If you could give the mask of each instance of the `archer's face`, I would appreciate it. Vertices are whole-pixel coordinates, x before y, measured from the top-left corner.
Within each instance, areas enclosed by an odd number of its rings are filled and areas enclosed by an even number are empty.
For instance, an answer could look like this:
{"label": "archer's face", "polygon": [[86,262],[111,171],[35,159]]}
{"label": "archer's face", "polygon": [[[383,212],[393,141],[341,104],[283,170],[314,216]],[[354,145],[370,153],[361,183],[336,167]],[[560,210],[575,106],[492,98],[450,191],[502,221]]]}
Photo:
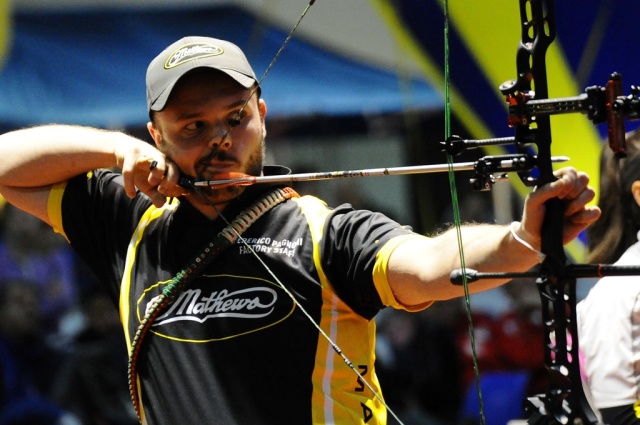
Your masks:
{"label": "archer's face", "polygon": [[[199,180],[212,180],[217,173],[237,172],[252,175],[260,175],[263,167],[266,105],[263,100],[258,100],[255,93],[250,100],[252,89],[246,89],[224,74],[211,70],[197,70],[185,76],[176,84],[164,109],[156,113],[154,123],[148,128],[158,148],[177,164],[182,172]],[[232,186],[216,190],[205,189],[193,195],[204,197],[211,203],[219,204],[231,200],[244,189]],[[231,124],[239,118],[239,125]]]}

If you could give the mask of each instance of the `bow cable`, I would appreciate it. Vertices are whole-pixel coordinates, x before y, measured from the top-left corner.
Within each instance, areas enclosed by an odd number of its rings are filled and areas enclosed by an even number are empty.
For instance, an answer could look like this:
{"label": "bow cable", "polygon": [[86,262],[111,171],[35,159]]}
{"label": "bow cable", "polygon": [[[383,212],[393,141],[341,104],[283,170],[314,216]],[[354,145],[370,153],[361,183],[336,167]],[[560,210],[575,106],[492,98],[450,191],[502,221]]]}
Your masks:
{"label": "bow cable", "polygon": [[[461,227],[461,221],[455,177],[453,161],[453,156],[447,151],[448,174],[451,194],[453,215],[454,223],[456,230],[460,261],[460,265],[462,272],[462,284],[464,291],[465,310],[467,315],[468,327],[476,386],[476,390],[478,395],[480,420],[481,425],[486,424],[480,381],[480,376],[475,341],[470,299],[464,254]],[[444,10],[444,74],[445,140],[448,140],[451,136],[450,78],[449,55],[449,5],[448,0],[444,0],[443,6]]]}

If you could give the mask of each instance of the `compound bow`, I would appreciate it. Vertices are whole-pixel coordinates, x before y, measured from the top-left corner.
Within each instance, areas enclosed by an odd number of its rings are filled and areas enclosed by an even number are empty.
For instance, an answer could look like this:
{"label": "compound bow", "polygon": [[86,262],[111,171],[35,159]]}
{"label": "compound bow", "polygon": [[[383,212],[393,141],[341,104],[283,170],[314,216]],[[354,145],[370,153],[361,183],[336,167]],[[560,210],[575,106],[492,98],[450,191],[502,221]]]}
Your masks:
{"label": "compound bow", "polygon": [[[550,115],[578,112],[585,114],[595,123],[607,122],[610,147],[619,158],[625,156],[625,118],[632,120],[638,119],[640,109],[637,89],[633,86],[631,96],[622,96],[622,76],[613,73],[605,87],[595,86],[587,88],[584,94],[571,98],[549,99],[547,81],[545,55],[556,34],[553,0],[519,0],[522,35],[517,53],[517,78],[503,83],[499,88],[506,98],[509,113],[508,124],[515,129],[515,137],[506,141],[515,143],[516,150],[522,152],[536,145],[539,175],[535,178],[528,172],[518,173],[523,183],[528,186],[540,186],[554,181],[551,158],[551,130]],[[531,424],[598,423],[598,418],[588,402],[582,383],[579,360],[579,346],[576,313],[576,277],[599,277],[607,275],[637,275],[639,267],[619,267],[608,265],[583,265],[569,264],[562,242],[563,205],[560,199],[555,198],[547,202],[542,234],[542,252],[545,257],[541,264],[529,272],[501,276],[506,277],[535,277],[541,300],[544,332],[544,360],[550,375],[546,393],[529,397],[524,403]],[[466,280],[498,277],[495,273],[480,273],[462,269],[451,274],[452,282],[459,284]],[[466,141],[453,137],[444,142],[445,150],[452,155],[465,149]]]}

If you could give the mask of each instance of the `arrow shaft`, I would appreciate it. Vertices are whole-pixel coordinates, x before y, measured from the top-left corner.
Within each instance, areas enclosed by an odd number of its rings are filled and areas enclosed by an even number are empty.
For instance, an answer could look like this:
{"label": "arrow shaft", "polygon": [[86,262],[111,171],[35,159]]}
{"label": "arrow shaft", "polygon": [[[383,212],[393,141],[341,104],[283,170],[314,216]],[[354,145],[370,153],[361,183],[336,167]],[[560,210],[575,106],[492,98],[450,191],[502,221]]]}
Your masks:
{"label": "arrow shaft", "polygon": [[[334,179],[342,178],[365,177],[392,175],[414,174],[444,172],[448,171],[448,165],[437,164],[435,165],[427,165],[395,167],[377,168],[353,170],[305,173],[271,176],[250,176],[231,179],[213,180],[198,181],[194,182],[194,186],[212,186],[234,184],[280,183],[284,183],[302,181]],[[473,162],[453,164],[454,170],[473,170],[475,166]]]}
{"label": "arrow shaft", "polygon": [[[193,185],[197,187],[211,187],[229,185],[249,185],[263,183],[289,183],[301,181],[326,180],[331,179],[363,177],[435,173],[448,171],[450,166],[446,164],[434,164],[430,165],[425,165],[394,167],[376,168],[353,170],[301,173],[284,175],[262,176],[253,176],[243,175],[238,177],[223,179],[194,181]],[[463,163],[452,164],[451,168],[455,171],[475,170],[477,162],[461,162]],[[510,159],[505,159],[500,161],[500,166],[506,169],[512,166],[514,161]],[[563,162],[569,159],[565,157],[553,157],[552,162]]]}

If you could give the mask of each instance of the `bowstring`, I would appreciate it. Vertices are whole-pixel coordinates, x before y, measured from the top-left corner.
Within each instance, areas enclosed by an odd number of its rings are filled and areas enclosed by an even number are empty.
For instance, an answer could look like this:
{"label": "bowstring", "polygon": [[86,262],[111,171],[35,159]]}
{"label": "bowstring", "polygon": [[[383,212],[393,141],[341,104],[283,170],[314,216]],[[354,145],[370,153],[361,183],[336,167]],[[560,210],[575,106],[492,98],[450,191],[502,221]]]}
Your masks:
{"label": "bowstring", "polygon": [[[460,265],[462,272],[465,308],[467,317],[469,338],[471,347],[473,365],[476,387],[476,391],[478,395],[480,420],[481,425],[485,425],[484,405],[481,391],[480,374],[476,349],[469,290],[466,269],[462,237],[460,213],[453,161],[453,156],[447,153],[448,174],[452,203],[453,217],[459,253]],[[445,141],[451,137],[451,115],[450,92],[450,80],[449,17],[449,4],[448,0],[443,0],[444,18],[444,101],[445,123]]]}
{"label": "bowstring", "polygon": [[316,0],[310,0],[298,19],[294,26],[292,27],[284,41],[279,48],[274,57],[269,64],[264,72],[251,91],[249,96],[240,109],[237,114],[237,121],[244,111],[250,100],[260,88],[262,82],[276,62],[279,58],[281,54],[293,36],[294,33],[300,25],[302,21],[305,17],[310,9],[314,4]]}

